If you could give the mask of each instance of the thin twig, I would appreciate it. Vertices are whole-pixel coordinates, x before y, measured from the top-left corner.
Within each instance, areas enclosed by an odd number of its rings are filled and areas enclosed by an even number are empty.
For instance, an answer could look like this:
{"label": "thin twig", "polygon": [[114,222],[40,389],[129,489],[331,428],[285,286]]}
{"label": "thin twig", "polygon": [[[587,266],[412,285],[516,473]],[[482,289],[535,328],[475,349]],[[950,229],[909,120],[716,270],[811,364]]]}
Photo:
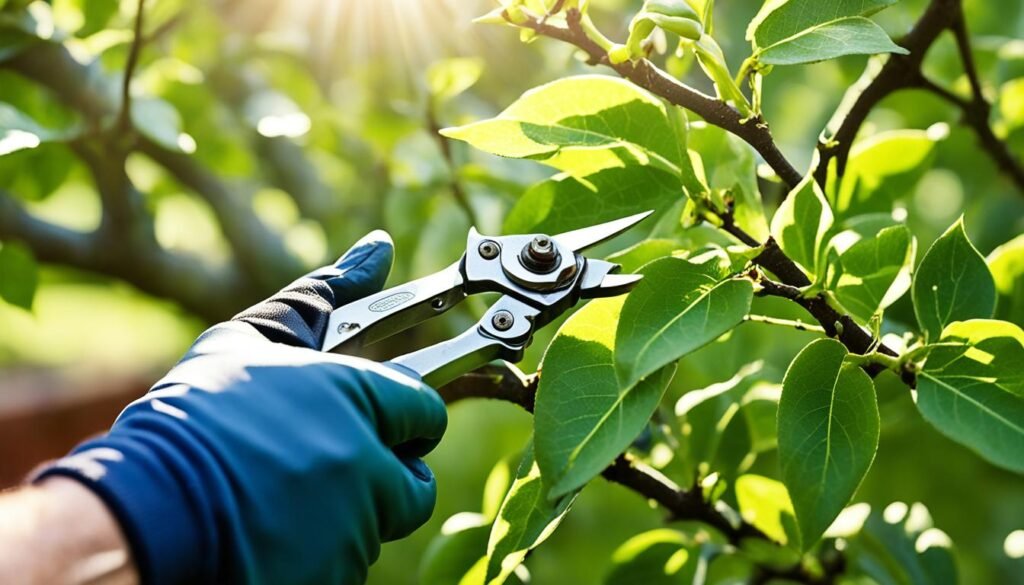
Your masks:
{"label": "thin twig", "polygon": [[744,321],[780,326],[791,328],[801,331],[808,331],[821,333],[825,334],[825,330],[822,326],[807,324],[800,320],[796,320],[777,318],[764,315],[750,314],[744,317]]}
{"label": "thin twig", "polygon": [[131,83],[145,39],[143,35],[144,13],[145,0],[138,0],[134,26],[133,40],[129,50],[122,83],[122,96],[120,112],[118,118],[118,129],[124,130],[131,127]]}
{"label": "thin twig", "polygon": [[437,105],[431,100],[427,107],[427,120],[428,130],[436,140],[442,157],[446,164],[449,174],[449,186],[454,200],[465,214],[471,225],[479,227],[475,213],[458,177],[458,166],[454,159],[449,139],[440,133],[441,127],[435,111]]}

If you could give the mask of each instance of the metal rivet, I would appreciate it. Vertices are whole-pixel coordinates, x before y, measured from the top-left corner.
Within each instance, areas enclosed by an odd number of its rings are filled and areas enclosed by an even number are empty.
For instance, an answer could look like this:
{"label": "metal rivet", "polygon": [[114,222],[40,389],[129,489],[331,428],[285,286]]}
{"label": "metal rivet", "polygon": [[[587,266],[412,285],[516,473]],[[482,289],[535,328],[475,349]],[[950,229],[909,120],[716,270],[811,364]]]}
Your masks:
{"label": "metal rivet", "polygon": [[479,244],[478,251],[483,258],[489,260],[496,258],[500,251],[498,244],[492,240],[485,240]]}
{"label": "metal rivet", "polygon": [[514,325],[514,316],[508,310],[499,310],[492,317],[492,326],[499,331],[507,331]]}

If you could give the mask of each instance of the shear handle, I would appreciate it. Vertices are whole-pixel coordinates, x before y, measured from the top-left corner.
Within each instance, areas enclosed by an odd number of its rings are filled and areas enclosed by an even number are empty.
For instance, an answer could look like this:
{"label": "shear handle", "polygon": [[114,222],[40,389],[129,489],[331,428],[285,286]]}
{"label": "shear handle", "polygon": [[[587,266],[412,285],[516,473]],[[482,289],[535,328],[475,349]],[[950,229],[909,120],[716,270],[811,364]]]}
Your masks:
{"label": "shear handle", "polygon": [[349,352],[400,332],[448,310],[466,298],[461,260],[436,273],[390,288],[340,307],[331,313],[322,350],[343,353]]}

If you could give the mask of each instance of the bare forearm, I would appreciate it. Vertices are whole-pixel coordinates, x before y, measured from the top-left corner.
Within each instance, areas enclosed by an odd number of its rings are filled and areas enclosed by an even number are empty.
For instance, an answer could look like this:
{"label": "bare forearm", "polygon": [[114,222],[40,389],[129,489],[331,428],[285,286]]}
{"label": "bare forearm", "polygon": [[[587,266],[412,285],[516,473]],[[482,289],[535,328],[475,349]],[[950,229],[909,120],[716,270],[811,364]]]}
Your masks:
{"label": "bare forearm", "polygon": [[41,485],[22,488],[0,495],[0,583],[75,585],[136,585],[138,580],[125,540],[117,523],[100,499],[76,481],[59,477],[46,480]]}

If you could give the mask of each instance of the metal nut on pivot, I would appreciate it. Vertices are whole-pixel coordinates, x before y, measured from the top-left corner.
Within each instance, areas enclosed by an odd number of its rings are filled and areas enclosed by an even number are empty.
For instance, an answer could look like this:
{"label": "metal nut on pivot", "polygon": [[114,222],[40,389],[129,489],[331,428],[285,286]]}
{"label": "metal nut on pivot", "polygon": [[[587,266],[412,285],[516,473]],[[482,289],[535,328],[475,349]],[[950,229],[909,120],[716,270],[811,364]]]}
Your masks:
{"label": "metal nut on pivot", "polygon": [[554,243],[550,237],[545,235],[536,235],[523,249],[520,255],[520,258],[524,266],[534,272],[543,274],[550,272],[556,268],[559,264],[560,257]]}
{"label": "metal nut on pivot", "polygon": [[491,320],[493,327],[499,331],[507,331],[514,325],[514,317],[511,312],[505,310],[501,310],[494,313]]}
{"label": "metal nut on pivot", "polygon": [[478,249],[479,254],[485,259],[490,260],[496,258],[500,251],[498,244],[492,240],[485,240],[479,244]]}

